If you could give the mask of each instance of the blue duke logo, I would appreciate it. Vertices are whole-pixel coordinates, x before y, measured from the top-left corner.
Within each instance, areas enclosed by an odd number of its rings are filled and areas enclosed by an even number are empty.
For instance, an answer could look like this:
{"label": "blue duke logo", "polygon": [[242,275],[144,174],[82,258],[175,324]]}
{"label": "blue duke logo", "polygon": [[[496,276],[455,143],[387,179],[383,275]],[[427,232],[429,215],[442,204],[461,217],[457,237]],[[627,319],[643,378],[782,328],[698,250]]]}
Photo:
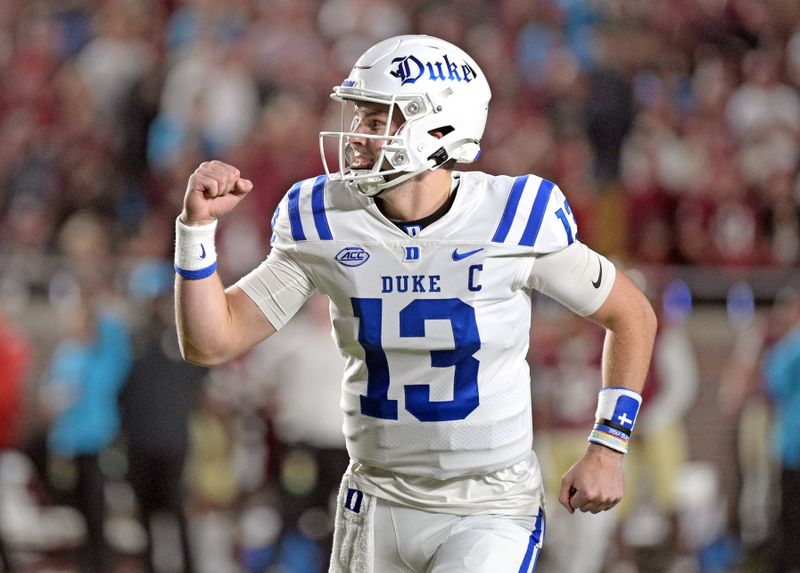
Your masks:
{"label": "blue duke logo", "polygon": [[358,246],[349,246],[351,247],[346,247],[337,253],[335,260],[341,264],[348,267],[356,267],[362,265],[370,258],[370,254],[364,249]]}
{"label": "blue duke logo", "polygon": [[447,55],[443,56],[442,61],[422,62],[413,55],[395,58],[391,62],[398,67],[389,73],[400,80],[402,85],[414,83],[427,74],[429,81],[442,81],[471,82],[476,76],[474,69],[465,62],[459,65],[450,61]]}

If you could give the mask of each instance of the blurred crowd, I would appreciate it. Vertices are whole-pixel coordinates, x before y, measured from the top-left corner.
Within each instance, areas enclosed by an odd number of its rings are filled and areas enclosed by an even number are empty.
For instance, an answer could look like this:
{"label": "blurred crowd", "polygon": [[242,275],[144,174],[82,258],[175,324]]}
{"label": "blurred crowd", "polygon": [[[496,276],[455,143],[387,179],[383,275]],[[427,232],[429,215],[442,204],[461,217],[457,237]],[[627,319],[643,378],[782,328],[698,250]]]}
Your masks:
{"label": "blurred crowd", "polygon": [[327,96],[367,46],[390,35],[411,32],[435,34],[464,47],[482,65],[494,91],[479,169],[510,174],[534,172],[558,182],[569,196],[586,242],[601,243],[617,255],[651,263],[795,266],[798,262],[798,166],[800,155],[800,8],[792,0],[683,0],[667,4],[632,0],[376,1],[342,0],[91,0],[35,1],[7,0],[0,4],[0,216],[4,254],[58,253],[60,234],[74,214],[89,211],[107,223],[112,255],[132,254],[125,238],[143,229],[160,229],[166,243],[187,176],[200,161],[214,156],[236,164],[257,186],[245,219],[227,224],[238,254],[230,272],[234,275],[264,254],[263,235],[275,204],[294,181],[320,173],[317,132],[338,120]]}
{"label": "blurred crowd", "polygon": [[[171,316],[172,237],[187,179],[199,162],[214,158],[232,163],[256,184],[247,206],[222,221],[218,236],[221,274],[230,283],[259,262],[268,251],[269,222],[276,204],[294,182],[322,173],[317,132],[339,126],[338,108],[327,97],[363,51],[381,38],[404,33],[428,33],[452,41],[473,55],[487,75],[494,94],[477,169],[513,175],[533,172],[558,183],[568,197],[584,241],[640,273],[641,284],[664,316],[641,441],[630,504],[606,516],[601,537],[596,522],[554,522],[549,570],[592,572],[613,561],[637,570],[735,571],[748,561],[748,550],[767,545],[775,523],[800,531],[797,515],[785,515],[770,492],[780,483],[792,484],[800,508],[799,460],[768,447],[772,435],[793,434],[791,409],[781,416],[770,399],[798,400],[798,383],[767,382],[762,373],[771,349],[796,327],[795,295],[776,284],[755,300],[747,283],[770,271],[795,276],[800,263],[800,4],[795,0],[452,0],[0,0],[0,368],[0,539],[0,570],[13,562],[20,571],[112,570],[205,571],[315,571],[329,544],[328,499],[347,460],[342,451],[336,396],[340,359],[329,347],[324,301],[311,303],[291,330],[230,365],[209,372],[181,362]],[[592,418],[583,387],[598,385],[599,333],[564,318],[543,302],[531,345],[538,444],[552,483]],[[709,302],[729,301],[720,322],[702,323],[692,337],[692,291],[658,269],[723,270],[741,281]],[[718,413],[725,412],[728,457],[697,449]],[[698,340],[718,332],[726,350],[721,358],[697,348]],[[684,560],[666,564],[640,550],[662,544]],[[568,542],[583,538],[582,553]],[[723,515],[713,496],[725,497]],[[774,562],[772,547],[762,562]]]}

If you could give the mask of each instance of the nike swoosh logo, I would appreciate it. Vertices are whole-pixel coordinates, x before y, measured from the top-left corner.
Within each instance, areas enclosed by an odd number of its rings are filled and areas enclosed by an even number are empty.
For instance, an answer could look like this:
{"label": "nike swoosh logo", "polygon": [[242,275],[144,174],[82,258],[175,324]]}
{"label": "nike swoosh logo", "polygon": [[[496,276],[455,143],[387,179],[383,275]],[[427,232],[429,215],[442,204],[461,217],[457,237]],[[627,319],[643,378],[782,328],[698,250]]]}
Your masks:
{"label": "nike swoosh logo", "polygon": [[453,261],[459,261],[471,256],[483,250],[483,248],[479,248],[474,250],[461,253],[458,252],[458,249],[454,249],[452,256]]}
{"label": "nike swoosh logo", "polygon": [[199,256],[200,259],[205,259],[207,255],[203,244],[201,244],[201,253]]}
{"label": "nike swoosh logo", "polygon": [[595,289],[599,288],[601,283],[603,271],[602,263],[598,255],[599,271],[599,273],[596,281],[592,281],[592,284]]}

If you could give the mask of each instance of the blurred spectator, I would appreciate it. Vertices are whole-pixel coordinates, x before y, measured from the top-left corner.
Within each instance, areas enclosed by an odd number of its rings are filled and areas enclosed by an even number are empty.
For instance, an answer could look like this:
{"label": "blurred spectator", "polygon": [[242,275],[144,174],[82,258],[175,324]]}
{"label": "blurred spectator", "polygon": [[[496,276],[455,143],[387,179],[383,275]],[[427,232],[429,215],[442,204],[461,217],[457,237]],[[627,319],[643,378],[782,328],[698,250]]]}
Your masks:
{"label": "blurred spectator", "polygon": [[59,247],[68,260],[69,273],[79,284],[100,285],[106,283],[116,270],[112,259],[113,249],[110,221],[100,216],[92,210],[86,209],[73,214],[61,227],[58,238]]}
{"label": "blurred spectator", "polygon": [[626,460],[626,473],[630,476],[620,510],[626,522],[622,527],[621,536],[625,549],[640,547],[670,547],[673,560],[693,555],[699,548],[693,539],[684,538],[681,534],[678,488],[683,467],[690,459],[689,436],[686,426],[687,413],[694,404],[700,382],[699,367],[687,330],[687,322],[692,312],[692,295],[684,281],[676,280],[667,284],[660,296],[659,322],[651,367],[643,400],[643,407],[637,425],[637,438]]}
{"label": "blurred spectator", "polygon": [[[252,214],[259,222],[260,227],[264,230],[278,203],[297,177],[313,177],[322,172],[318,142],[319,125],[309,125],[307,117],[314,114],[316,108],[313,101],[299,93],[278,94],[265,103],[250,135],[235,151],[237,162],[258,189],[258,194],[253,197]],[[242,264],[252,265],[252,260],[245,260]],[[292,149],[292,154],[286,155],[286,149]]]}
{"label": "blurred spectator", "polygon": [[776,549],[774,573],[790,573],[800,569],[800,545],[797,541],[800,537],[800,418],[797,414],[800,410],[800,294],[792,290],[782,292],[777,302],[786,321],[787,329],[764,359],[763,370],[765,383],[775,405],[774,434],[776,447],[775,454],[780,466],[780,517],[778,523],[778,545]]}
{"label": "blurred spectator", "polygon": [[586,101],[586,114],[587,130],[597,156],[595,175],[600,185],[614,183],[619,180],[619,168],[622,143],[633,122],[633,106],[631,88],[619,69],[615,69],[612,58],[606,57],[604,66],[591,73]]}
{"label": "blurred spectator", "polygon": [[[586,241],[656,273],[678,271],[683,277],[702,276],[713,265],[720,281],[703,281],[705,302],[723,301],[729,282],[752,276],[761,300],[770,299],[778,288],[761,277],[795,278],[800,258],[800,6],[793,0],[676,0],[672,2],[553,0],[544,1],[358,0],[66,0],[0,1],[0,293],[12,296],[25,322],[32,323],[33,374],[43,371],[55,340],[54,312],[75,303],[79,282],[104,280],[112,290],[126,287],[118,278],[139,257],[170,258],[173,213],[178,211],[186,175],[202,160],[228,158],[256,183],[252,209],[220,227],[220,249],[237,250],[242,269],[264,256],[264,231],[278,200],[294,181],[322,173],[315,134],[334,118],[327,91],[345,77],[351,61],[375,39],[397,33],[433,33],[465,46],[479,61],[492,84],[493,98],[479,168],[504,172],[532,173],[561,181]],[[265,455],[261,414],[248,390],[244,397],[221,394],[208,398],[193,424],[199,438],[191,466],[202,510],[211,531],[232,515],[236,502],[260,489]],[[725,402],[738,417],[742,478],[743,541],[763,535],[770,494],[764,438],[770,413],[757,371],[763,352],[773,344],[780,317],[773,315],[740,329],[725,375]],[[267,531],[261,506],[254,509],[254,530]],[[238,265],[219,269],[232,280],[242,272]],[[204,533],[201,550],[219,548]],[[214,571],[235,565],[206,559]]]}
{"label": "blurred spectator", "polygon": [[[54,237],[75,211],[87,210],[110,219],[113,239],[134,227],[150,210],[170,212],[186,166],[214,157],[232,159],[253,173],[259,201],[252,220],[265,222],[288,185],[287,173],[315,176],[321,168],[313,137],[331,109],[323,94],[346,75],[342,66],[377,38],[404,32],[430,33],[473,47],[493,86],[492,120],[483,142],[483,168],[545,175],[574,174],[566,190],[586,221],[598,221],[585,237],[646,263],[793,265],[797,262],[798,201],[785,190],[797,187],[800,158],[800,11],[783,2],[681,0],[671,11],[656,4],[621,2],[422,1],[400,2],[349,0],[256,2],[236,0],[224,5],[206,0],[109,0],[102,2],[5,2],[0,18],[0,228],[5,245],[16,245],[16,216],[24,213],[27,232],[19,241],[40,252],[54,251]],[[619,190],[621,182],[627,194],[596,198],[597,192]],[[584,140],[587,153],[562,153]],[[627,207],[634,225],[620,225]],[[31,220],[37,220],[38,234],[30,233]]]}
{"label": "blurred spectator", "polygon": [[770,538],[773,513],[776,505],[773,497],[774,461],[770,451],[773,412],[761,371],[763,357],[785,330],[786,318],[777,304],[767,313],[756,313],[752,290],[742,283],[737,283],[728,292],[728,317],[735,334],[732,350],[720,376],[719,401],[721,411],[733,418],[735,424],[732,439],[737,469],[734,478],[733,492],[729,504],[729,519],[732,531],[738,538],[747,557],[758,553]]}
{"label": "blurred spectator", "polygon": [[201,573],[215,573],[219,571],[231,571],[236,567],[235,550],[236,504],[242,497],[235,470],[234,458],[235,446],[233,427],[236,421],[235,412],[223,397],[211,392],[206,392],[201,395],[197,409],[191,414],[189,426],[190,448],[187,463],[187,476],[192,495],[193,530],[197,532],[196,557],[196,568]]}
{"label": "blurred spectator", "polygon": [[[528,360],[532,368],[534,418],[537,446],[547,495],[558,496],[561,477],[585,448],[587,424],[593,424],[596,404],[592,397],[602,385],[599,367],[603,346],[603,329],[573,314],[551,300],[540,296],[537,300],[536,318],[532,326],[532,336]],[[542,556],[542,570],[563,573],[600,573],[604,568],[613,536],[618,524],[619,512],[615,509],[593,515],[579,512],[571,515],[559,503],[548,508],[548,549]]]}
{"label": "blurred spectator", "polygon": [[87,291],[68,317],[67,334],[56,348],[42,393],[45,404],[52,418],[48,439],[49,453],[53,458],[70,460],[75,467],[77,503],[86,520],[88,538],[86,552],[82,562],[83,569],[88,572],[103,572],[109,569],[109,557],[104,536],[105,504],[104,486],[105,480],[99,461],[100,455],[116,437],[119,429],[118,394],[129,371],[131,356],[128,328],[125,320],[119,313],[94,298],[101,293]]}
{"label": "blurred spectator", "polygon": [[155,19],[157,5],[154,0],[110,0],[100,4],[92,23],[95,34],[76,57],[77,67],[94,100],[100,121],[115,124],[122,116],[121,112],[132,89],[144,76],[151,73],[155,62],[154,46],[152,42],[151,29],[159,30]]}
{"label": "blurred spectator", "polygon": [[284,566],[296,558],[292,554],[297,551],[315,553],[317,558],[300,570],[310,573],[326,571],[332,545],[333,519],[332,507],[344,472],[349,462],[342,431],[342,414],[339,407],[344,360],[332,339],[327,297],[315,295],[307,301],[301,313],[276,335],[249,352],[243,366],[244,374],[261,391],[263,403],[275,432],[270,453],[274,469],[272,485],[277,488],[282,529],[277,545],[277,557]]}
{"label": "blurred spectator", "polygon": [[16,324],[0,310],[0,450],[13,449],[19,448],[22,428],[22,415],[24,411],[25,384],[31,366],[32,350],[29,340],[22,333]]}
{"label": "blurred spectator", "polygon": [[174,40],[178,45],[165,78],[160,100],[160,111],[151,127],[148,154],[151,166],[157,171],[165,170],[179,159],[182,149],[187,147],[199,149],[206,156],[223,156],[247,136],[257,116],[259,103],[258,88],[243,40],[247,13],[244,3],[231,7],[209,2],[197,2],[176,12],[169,23]]}
{"label": "blurred spectator", "polygon": [[563,136],[556,145],[553,154],[554,160],[552,166],[554,179],[562,181],[561,185],[571,190],[569,201],[569,207],[581,231],[581,240],[587,244],[594,245],[602,241],[602,231],[598,219],[595,215],[598,209],[599,197],[599,188],[594,174],[595,168],[595,158],[588,137],[582,132],[576,131],[571,134]]}
{"label": "blurred spectator", "polygon": [[779,134],[784,128],[795,134],[800,128],[800,95],[793,89],[780,81],[780,53],[773,49],[762,48],[748,52],[743,59],[742,67],[744,82],[734,90],[727,105],[727,115],[734,132],[742,141],[766,130],[777,128]]}
{"label": "blurred spectator", "polygon": [[353,37],[357,37],[361,44],[368,46],[385,38],[408,33],[409,21],[406,11],[402,6],[389,0],[384,0],[367,2],[363,0],[325,0],[318,12],[318,25],[321,32],[327,37],[343,42],[353,42]]}
{"label": "blurred spectator", "polygon": [[[616,552],[617,563],[626,562],[632,567],[649,567],[637,553],[639,547],[663,546],[692,553],[691,540],[681,540],[676,489],[682,465],[689,460],[688,437],[684,422],[695,397],[700,380],[697,364],[686,329],[692,306],[691,295],[685,283],[676,280],[664,289],[656,346],[641,417],[637,425],[637,438],[626,458],[626,493],[619,510],[575,519],[576,515],[564,519],[559,508],[555,508],[549,524],[550,556],[543,565],[559,572],[587,572],[603,570],[605,559]],[[602,331],[583,320],[565,320],[561,313],[544,305],[534,326],[531,348],[537,440],[542,446],[542,465],[546,484],[557,490],[560,477],[569,467],[570,452],[585,446],[585,424],[594,420],[595,403],[579,397],[592,396],[585,390],[600,387],[600,375],[597,369],[603,350]],[[614,552],[610,545],[616,531],[619,536],[619,545]]]}
{"label": "blurred spectator", "polygon": [[[20,445],[20,435],[22,424],[24,389],[32,355],[29,343],[11,320],[0,311],[0,476],[2,472],[2,457],[7,450],[18,449]],[[0,570],[12,571],[13,563],[3,536],[3,526],[0,522]],[[0,485],[4,480],[0,479]]]}
{"label": "blurred spectator", "polygon": [[786,45],[786,73],[788,82],[796,88],[800,88],[800,27],[796,27],[794,31]]}
{"label": "blurred spectator", "polygon": [[[253,71],[263,94],[270,98],[284,93],[295,94],[313,99],[317,104],[314,116],[318,117],[327,100],[320,98],[347,72],[343,68],[349,60],[341,61],[337,46],[329,44],[317,26],[317,15],[323,8],[317,0],[279,0],[272,2],[258,3],[256,16],[249,24],[247,35],[248,49],[253,58]],[[344,56],[350,57],[346,50]]]}
{"label": "blurred spectator", "polygon": [[145,261],[137,265],[131,274],[128,291],[137,310],[138,321],[133,336],[133,359],[132,368],[120,396],[122,424],[128,456],[128,477],[138,500],[140,518],[147,534],[145,561],[147,573],[166,570],[158,566],[153,556],[160,553],[156,546],[165,541],[153,535],[153,519],[165,513],[177,530],[183,571],[189,573],[195,570],[186,513],[183,475],[188,449],[188,420],[197,396],[201,389],[205,369],[188,364],[181,358],[176,334],[172,296],[173,268],[165,261]]}
{"label": "blurred spectator", "polygon": [[786,268],[796,267],[800,261],[800,191],[800,175],[795,182],[790,171],[782,171],[775,174],[764,182],[758,189],[763,205],[762,215],[765,219],[764,224],[767,230],[766,256],[775,263]]}

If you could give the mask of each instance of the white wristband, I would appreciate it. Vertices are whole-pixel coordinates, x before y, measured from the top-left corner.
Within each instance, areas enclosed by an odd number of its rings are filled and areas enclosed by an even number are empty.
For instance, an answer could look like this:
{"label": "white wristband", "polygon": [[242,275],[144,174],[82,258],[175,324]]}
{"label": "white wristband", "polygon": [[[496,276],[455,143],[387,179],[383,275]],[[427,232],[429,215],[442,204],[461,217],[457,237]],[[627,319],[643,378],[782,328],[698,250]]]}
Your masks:
{"label": "white wristband", "polygon": [[175,271],[183,278],[193,280],[205,278],[213,274],[217,267],[217,257],[214,241],[217,221],[202,226],[189,226],[182,223],[177,217],[176,224],[175,256],[174,261]]}
{"label": "white wristband", "polygon": [[639,394],[626,388],[616,387],[608,387],[601,390],[598,397],[595,425],[587,441],[602,445],[623,453],[627,453],[627,448],[641,403],[642,399]]}

